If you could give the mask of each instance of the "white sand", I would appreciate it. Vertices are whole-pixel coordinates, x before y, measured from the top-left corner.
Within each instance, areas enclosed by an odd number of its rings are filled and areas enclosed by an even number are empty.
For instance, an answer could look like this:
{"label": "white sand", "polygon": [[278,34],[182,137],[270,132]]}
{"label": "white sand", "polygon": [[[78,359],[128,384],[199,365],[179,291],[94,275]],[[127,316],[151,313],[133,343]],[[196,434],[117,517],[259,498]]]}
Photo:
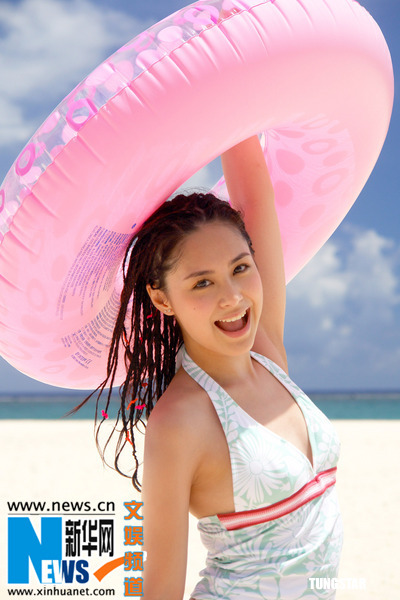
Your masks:
{"label": "white sand", "polygon": [[[398,462],[400,453],[400,421],[334,421],[343,444],[338,473],[338,491],[344,520],[345,538],[340,574],[341,578],[366,579],[366,590],[352,590],[338,591],[336,600],[390,600],[400,597],[400,582],[398,572],[400,529],[400,482]],[[6,537],[7,501],[101,501],[115,501],[118,518],[116,522],[116,535],[121,537],[116,556],[123,555],[124,549],[122,542],[125,510],[122,503],[141,498],[132,488],[130,482],[108,469],[103,468],[93,442],[92,425],[89,421],[0,421],[0,438],[3,450],[3,457],[0,472],[2,484],[0,523],[1,548],[5,549]],[[187,595],[193,589],[204,561],[204,551],[199,541],[195,519],[191,519],[187,584]],[[102,587],[114,587],[120,593],[116,597],[123,597],[123,570],[119,568],[102,581]],[[0,559],[0,600],[7,598],[6,585],[5,554],[3,549]]]}

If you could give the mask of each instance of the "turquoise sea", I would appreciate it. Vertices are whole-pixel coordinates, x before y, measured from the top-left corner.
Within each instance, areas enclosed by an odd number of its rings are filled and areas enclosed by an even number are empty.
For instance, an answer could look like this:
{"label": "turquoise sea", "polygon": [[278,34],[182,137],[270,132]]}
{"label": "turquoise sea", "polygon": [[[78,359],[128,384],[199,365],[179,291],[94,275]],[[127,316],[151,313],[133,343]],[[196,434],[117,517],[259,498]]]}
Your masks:
{"label": "turquoise sea", "polygon": [[[391,420],[400,419],[400,391],[394,391],[358,392],[352,391],[350,392],[308,392],[309,396],[318,407],[331,419],[386,419]],[[54,395],[33,395],[19,394],[0,395],[0,419],[94,419],[95,401],[94,398],[73,416],[64,417],[70,410],[84,399],[84,392],[74,393],[61,393]],[[108,411],[110,418],[116,413],[118,406],[118,398],[114,399],[113,405]]]}

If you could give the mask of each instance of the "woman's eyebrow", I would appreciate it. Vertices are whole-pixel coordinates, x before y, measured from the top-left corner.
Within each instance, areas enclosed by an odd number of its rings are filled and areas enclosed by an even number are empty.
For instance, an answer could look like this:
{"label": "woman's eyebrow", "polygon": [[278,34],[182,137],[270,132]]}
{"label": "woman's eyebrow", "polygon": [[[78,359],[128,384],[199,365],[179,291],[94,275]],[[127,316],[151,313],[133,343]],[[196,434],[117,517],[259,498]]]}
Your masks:
{"label": "woman's eyebrow", "polygon": [[[187,279],[208,275],[212,274],[215,272],[212,270],[200,270],[202,271],[197,271],[190,274],[183,279]],[[246,256],[250,256],[249,252],[246,251],[241,253],[240,254],[230,261],[229,265],[231,265],[235,263]]]}
{"label": "woman's eyebrow", "polygon": [[233,264],[239,260],[247,256],[251,256],[250,253],[251,252],[245,251],[241,253],[236,257],[232,260],[230,264],[232,265]]}

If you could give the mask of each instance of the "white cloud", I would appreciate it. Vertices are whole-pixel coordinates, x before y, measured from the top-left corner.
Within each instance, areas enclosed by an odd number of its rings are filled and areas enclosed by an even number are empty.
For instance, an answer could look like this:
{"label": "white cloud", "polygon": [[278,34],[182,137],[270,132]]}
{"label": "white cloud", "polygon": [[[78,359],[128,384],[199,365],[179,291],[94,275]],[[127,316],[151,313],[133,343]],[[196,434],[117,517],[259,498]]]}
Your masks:
{"label": "white cloud", "polygon": [[386,239],[373,230],[365,230],[347,225],[342,228],[342,246],[340,237],[335,241],[328,241],[310,263],[303,270],[288,287],[288,295],[294,300],[305,300],[312,306],[325,312],[327,309],[334,313],[342,313],[346,302],[351,301],[366,309],[375,309],[376,303],[380,303],[380,308],[391,308],[400,302],[400,294],[398,289],[398,278],[395,271],[399,261],[399,250],[393,240]]}
{"label": "white cloud", "polygon": [[47,115],[64,96],[110,54],[149,25],[111,8],[100,7],[88,0],[24,0],[16,7],[11,3],[1,3],[0,8],[0,25],[4,33],[0,40],[0,80],[2,84],[0,119],[0,145],[6,146],[17,141],[25,142]]}
{"label": "white cloud", "polygon": [[398,252],[394,241],[386,239],[371,230],[357,233],[353,239],[354,251],[349,255],[348,266],[348,274],[352,280],[348,282],[350,298],[365,297],[369,300],[362,305],[368,309],[374,308],[377,302],[381,309],[388,309],[386,315],[389,319],[392,313],[390,309],[399,302],[400,296],[397,289],[398,283],[394,268],[398,259]]}
{"label": "white cloud", "polygon": [[293,373],[309,388],[343,387],[360,387],[395,387],[400,381],[394,357],[399,358],[400,350],[398,315],[400,303],[400,249],[393,240],[387,239],[371,229],[367,230],[345,225],[321,250],[288,287],[287,333],[286,344]]}
{"label": "white cloud", "polygon": [[288,293],[294,299],[305,300],[311,305],[316,308],[323,307],[328,303],[336,303],[342,301],[346,293],[347,289],[346,283],[340,272],[341,266],[336,245],[331,242],[327,242],[323,247],[315,258],[302,271],[293,281],[288,287]]}
{"label": "white cloud", "polygon": [[[10,145],[12,147],[13,143],[27,141],[30,136],[33,132],[33,126],[30,120],[25,118],[24,117],[21,109],[9,94],[3,93],[2,89],[2,96],[0,96],[0,146],[6,147]],[[0,78],[2,78],[2,69],[0,65]]]}

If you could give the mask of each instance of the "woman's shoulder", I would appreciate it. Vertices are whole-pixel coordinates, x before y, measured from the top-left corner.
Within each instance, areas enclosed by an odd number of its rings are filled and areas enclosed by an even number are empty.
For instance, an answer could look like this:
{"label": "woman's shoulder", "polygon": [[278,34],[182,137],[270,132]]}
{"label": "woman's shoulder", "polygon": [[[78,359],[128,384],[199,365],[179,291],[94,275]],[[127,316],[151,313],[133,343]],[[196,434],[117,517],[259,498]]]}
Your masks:
{"label": "woman's shoulder", "polygon": [[181,369],[177,373],[165,392],[157,402],[148,419],[145,438],[145,464],[149,465],[152,460],[154,465],[160,463],[174,464],[177,470],[184,474],[189,473],[192,481],[206,451],[207,434],[212,416],[207,413],[210,409],[205,392]]}
{"label": "woman's shoulder", "polygon": [[206,393],[181,367],[174,377],[166,390],[158,400],[149,417],[146,432],[146,436],[150,433],[159,434],[167,437],[176,435],[188,437],[195,435],[197,438],[198,427],[196,427],[196,421],[202,421],[202,415],[206,410],[207,405],[206,398]]}

